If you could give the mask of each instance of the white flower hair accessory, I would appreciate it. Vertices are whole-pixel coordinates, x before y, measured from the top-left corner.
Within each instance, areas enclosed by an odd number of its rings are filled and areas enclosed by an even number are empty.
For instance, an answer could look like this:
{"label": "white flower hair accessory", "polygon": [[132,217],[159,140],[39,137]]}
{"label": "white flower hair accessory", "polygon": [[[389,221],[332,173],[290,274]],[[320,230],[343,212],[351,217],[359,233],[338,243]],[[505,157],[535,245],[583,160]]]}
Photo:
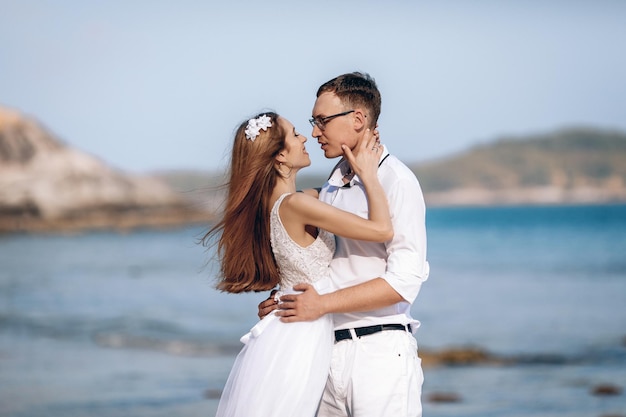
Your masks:
{"label": "white flower hair accessory", "polygon": [[249,120],[246,128],[245,133],[247,139],[253,141],[256,139],[259,134],[261,129],[265,131],[272,126],[271,118],[267,115],[263,115]]}

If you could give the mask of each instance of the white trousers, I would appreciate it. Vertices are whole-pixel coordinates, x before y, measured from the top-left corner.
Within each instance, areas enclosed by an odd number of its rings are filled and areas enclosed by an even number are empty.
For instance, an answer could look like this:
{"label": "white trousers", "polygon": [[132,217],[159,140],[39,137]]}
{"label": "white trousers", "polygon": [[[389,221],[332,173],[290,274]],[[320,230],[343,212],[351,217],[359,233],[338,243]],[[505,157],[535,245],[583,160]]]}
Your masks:
{"label": "white trousers", "polygon": [[417,343],[413,335],[408,332],[399,330],[388,330],[357,338],[352,330],[352,338],[335,343],[333,350],[329,375],[318,411],[317,417],[422,417],[421,392],[424,379],[420,359],[417,354]]}

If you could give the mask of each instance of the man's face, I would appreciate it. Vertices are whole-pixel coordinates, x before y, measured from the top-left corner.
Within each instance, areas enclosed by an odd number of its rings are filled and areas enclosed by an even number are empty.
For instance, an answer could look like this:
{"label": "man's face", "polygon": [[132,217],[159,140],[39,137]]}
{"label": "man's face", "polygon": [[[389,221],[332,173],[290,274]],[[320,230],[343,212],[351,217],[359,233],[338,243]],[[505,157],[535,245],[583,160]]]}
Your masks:
{"label": "man's face", "polygon": [[[334,158],[344,155],[340,145],[345,144],[352,149],[357,145],[357,138],[355,134],[353,120],[353,113],[347,113],[347,114],[333,118],[325,122],[323,131],[318,125],[313,126],[312,136],[316,138],[322,149],[326,158]],[[319,120],[325,117],[331,116],[346,112],[350,110],[344,106],[339,98],[333,93],[327,92],[322,94],[316,99],[312,113],[312,117]]]}

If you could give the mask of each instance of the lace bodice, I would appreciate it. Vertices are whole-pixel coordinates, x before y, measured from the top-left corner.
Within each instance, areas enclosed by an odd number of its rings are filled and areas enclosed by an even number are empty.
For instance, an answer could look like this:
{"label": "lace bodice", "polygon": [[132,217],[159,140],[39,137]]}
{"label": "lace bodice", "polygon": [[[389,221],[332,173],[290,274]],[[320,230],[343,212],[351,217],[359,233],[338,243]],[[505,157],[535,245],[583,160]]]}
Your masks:
{"label": "lace bodice", "polygon": [[271,240],[272,249],[281,274],[281,281],[280,286],[283,290],[299,283],[312,283],[329,274],[328,266],[333,256],[335,249],[334,235],[321,229],[315,241],[307,247],[303,247],[294,242],[285,230],[279,215],[279,207],[283,200],[288,194],[283,194],[276,201],[271,211],[270,218]]}

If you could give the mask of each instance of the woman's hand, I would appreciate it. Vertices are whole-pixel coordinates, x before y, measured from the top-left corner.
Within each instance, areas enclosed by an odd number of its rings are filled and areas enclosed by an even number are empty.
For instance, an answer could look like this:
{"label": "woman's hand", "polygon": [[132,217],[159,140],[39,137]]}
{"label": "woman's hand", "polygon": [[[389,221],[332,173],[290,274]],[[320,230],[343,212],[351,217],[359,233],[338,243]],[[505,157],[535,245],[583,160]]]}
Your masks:
{"label": "woman's hand", "polygon": [[379,141],[377,129],[374,134],[368,127],[363,138],[353,153],[347,145],[341,145],[345,156],[350,165],[351,169],[364,181],[376,177],[378,165],[383,148]]}

